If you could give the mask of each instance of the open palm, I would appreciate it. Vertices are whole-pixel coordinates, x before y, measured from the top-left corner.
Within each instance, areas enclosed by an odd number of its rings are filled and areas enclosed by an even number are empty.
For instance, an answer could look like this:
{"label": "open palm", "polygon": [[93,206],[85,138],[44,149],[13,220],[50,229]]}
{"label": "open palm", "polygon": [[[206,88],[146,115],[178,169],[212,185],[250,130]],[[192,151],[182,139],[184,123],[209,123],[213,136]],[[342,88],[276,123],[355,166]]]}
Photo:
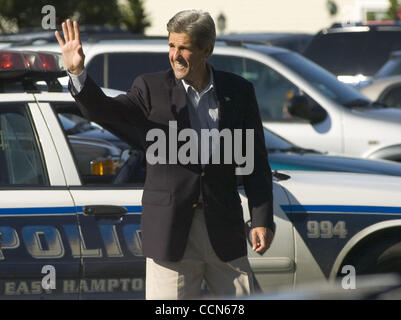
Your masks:
{"label": "open palm", "polygon": [[79,27],[77,22],[72,23],[70,19],[67,19],[67,21],[62,23],[62,27],[64,36],[64,42],[58,31],[55,32],[55,35],[58,41],[61,48],[62,54],[63,59],[68,71],[73,74],[77,75],[81,73],[84,67],[84,61],[85,57],[83,53],[82,46],[80,39]]}

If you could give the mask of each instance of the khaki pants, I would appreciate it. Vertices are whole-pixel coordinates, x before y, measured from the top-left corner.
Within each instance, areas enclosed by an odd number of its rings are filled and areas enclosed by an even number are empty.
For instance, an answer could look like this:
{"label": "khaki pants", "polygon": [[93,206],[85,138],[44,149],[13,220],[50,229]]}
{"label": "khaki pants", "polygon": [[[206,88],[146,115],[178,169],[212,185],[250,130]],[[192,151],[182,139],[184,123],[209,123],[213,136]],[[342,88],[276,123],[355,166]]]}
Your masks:
{"label": "khaki pants", "polygon": [[200,297],[202,280],[204,279],[211,293],[215,295],[229,297],[248,295],[253,292],[253,277],[249,262],[246,256],[240,258],[229,262],[222,262],[216,255],[211,245],[206,227],[203,210],[196,210],[194,216],[186,249],[182,260],[175,262],[162,261],[154,259],[147,258],[146,263],[146,299],[155,299],[159,300],[174,299],[195,299]]}

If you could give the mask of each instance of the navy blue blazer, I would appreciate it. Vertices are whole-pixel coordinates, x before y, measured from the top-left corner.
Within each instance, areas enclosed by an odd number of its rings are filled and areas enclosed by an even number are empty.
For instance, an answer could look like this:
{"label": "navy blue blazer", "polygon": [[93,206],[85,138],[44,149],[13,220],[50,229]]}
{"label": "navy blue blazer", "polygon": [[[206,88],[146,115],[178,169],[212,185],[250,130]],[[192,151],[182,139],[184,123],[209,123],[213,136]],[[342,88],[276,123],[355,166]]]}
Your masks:
{"label": "navy blue blazer", "polygon": [[[194,211],[193,204],[197,202],[202,189],[205,218],[210,241],[218,257],[223,261],[230,261],[247,254],[246,238],[241,201],[237,189],[236,165],[233,160],[231,164],[208,164],[203,167],[199,164],[147,164],[147,169],[142,202],[143,211],[142,220],[142,247],[144,255],[151,258],[169,261],[178,261],[183,257]],[[154,128],[163,129],[168,138],[169,121],[177,121],[178,131],[191,127],[190,123],[185,89],[181,81],[177,80],[171,68],[169,71],[142,75],[136,78],[130,90],[126,93],[113,98],[107,97],[88,75],[81,92],[74,97],[78,103],[83,114],[91,120],[102,123],[117,123],[133,125],[146,135],[147,131]],[[213,70],[219,110],[219,131],[228,128],[232,134],[234,129],[254,129],[254,169],[251,174],[242,176],[252,221],[252,227],[263,226],[274,230],[273,215],[272,176],[268,161],[261,121],[253,86],[250,82],[232,73]],[[223,140],[219,150],[225,149]]]}

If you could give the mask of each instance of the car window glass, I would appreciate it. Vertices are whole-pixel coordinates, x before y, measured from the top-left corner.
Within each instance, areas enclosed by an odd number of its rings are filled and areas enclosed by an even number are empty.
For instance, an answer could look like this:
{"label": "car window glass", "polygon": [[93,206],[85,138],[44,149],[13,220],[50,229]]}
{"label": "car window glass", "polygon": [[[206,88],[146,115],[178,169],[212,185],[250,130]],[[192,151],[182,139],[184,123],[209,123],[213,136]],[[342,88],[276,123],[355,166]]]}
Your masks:
{"label": "car window glass", "polygon": [[383,31],[377,32],[374,31],[370,32],[336,32],[317,35],[306,49],[304,55],[333,73],[337,75],[352,75],[361,74],[372,77],[387,60],[391,51],[401,49],[400,32],[388,31]]}
{"label": "car window glass", "polygon": [[299,91],[294,85],[279,73],[265,65],[257,61],[245,58],[219,55],[215,55],[208,59],[209,61],[216,69],[235,73],[245,78],[253,84],[262,120],[280,120],[288,118],[285,109],[287,99]]}
{"label": "car window glass", "polygon": [[243,76],[245,71],[244,59],[239,57],[230,56],[216,55],[212,55],[208,60],[209,63],[217,70],[225,71],[234,73],[238,75]]}
{"label": "car window glass", "polygon": [[25,106],[21,105],[6,106],[0,105],[0,185],[25,185],[44,186],[49,185],[42,155],[35,133],[31,124],[30,118]]}
{"label": "car window glass", "polygon": [[275,58],[284,64],[304,79],[324,95],[342,105],[345,105],[351,101],[360,100],[365,100],[370,101],[368,99],[355,89],[348,85],[340,81],[332,74],[328,72],[318,65],[309,60],[305,59],[301,56],[297,54],[287,53],[277,54],[276,53]]}
{"label": "car window glass", "polygon": [[264,129],[264,134],[266,147],[271,150],[271,149],[278,150],[286,150],[296,146],[272,132],[267,129]]}
{"label": "car window glass", "polygon": [[104,63],[108,63],[108,67],[106,72],[108,75],[107,79],[100,80],[103,78],[99,75],[97,70],[104,70],[103,68],[99,69],[97,65],[99,60],[94,61],[93,68],[91,61],[88,71],[89,75],[97,77],[104,87],[126,91],[130,88],[135,78],[140,75],[146,73],[165,71],[170,68],[170,65],[167,53],[163,52],[157,53],[152,53],[148,52],[144,53],[136,52],[128,52],[124,53],[110,53],[104,54]]}
{"label": "car window glass", "polygon": [[104,56],[103,54],[99,54],[92,58],[89,62],[87,66],[87,71],[88,73],[98,86],[104,87]]}
{"label": "car window glass", "polygon": [[[262,63],[249,59],[244,59],[246,68],[245,78],[252,82],[254,86],[261,114],[262,119],[286,119],[285,108],[286,103],[289,97],[295,94],[299,91],[293,84],[280,74]],[[251,77],[247,77],[247,75],[252,75]]]}
{"label": "car window glass", "polygon": [[[135,129],[131,127],[118,126],[119,133],[123,135],[120,139],[119,135],[112,134],[113,127],[108,128],[108,124],[100,124],[84,119],[75,103],[61,103],[52,105],[58,117],[65,134],[74,158],[78,172],[84,185],[124,185],[128,184],[133,185],[142,186],[145,179],[145,159],[140,137],[136,137]],[[129,142],[125,141],[123,137],[129,137]]]}

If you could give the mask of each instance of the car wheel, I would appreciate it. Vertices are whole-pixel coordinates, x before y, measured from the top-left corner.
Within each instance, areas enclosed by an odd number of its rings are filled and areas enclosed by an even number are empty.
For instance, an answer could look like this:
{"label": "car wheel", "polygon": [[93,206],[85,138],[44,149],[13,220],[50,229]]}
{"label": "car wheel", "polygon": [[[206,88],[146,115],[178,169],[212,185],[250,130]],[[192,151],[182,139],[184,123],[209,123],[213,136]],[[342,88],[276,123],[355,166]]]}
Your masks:
{"label": "car wheel", "polygon": [[358,275],[381,273],[397,273],[401,274],[401,238],[393,236],[385,239],[375,239],[376,243],[372,244],[372,242],[368,245],[361,248],[350,260],[347,264],[352,264],[355,268],[357,276]]}

